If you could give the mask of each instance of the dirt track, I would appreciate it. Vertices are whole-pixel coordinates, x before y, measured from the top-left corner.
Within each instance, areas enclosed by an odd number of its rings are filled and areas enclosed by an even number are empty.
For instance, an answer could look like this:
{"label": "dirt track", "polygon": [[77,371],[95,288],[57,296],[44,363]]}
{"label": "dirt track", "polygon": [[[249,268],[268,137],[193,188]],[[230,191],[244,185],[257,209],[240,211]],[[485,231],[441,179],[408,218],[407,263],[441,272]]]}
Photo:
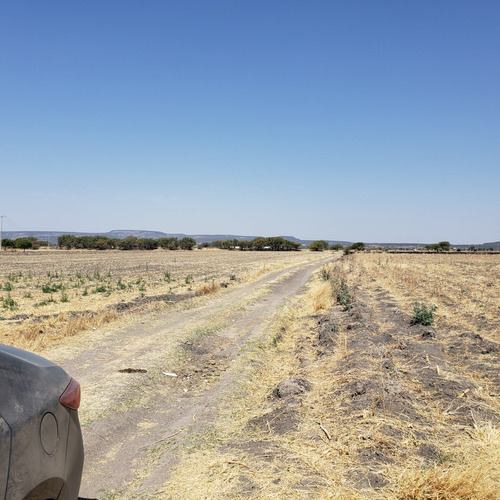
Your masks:
{"label": "dirt track", "polygon": [[86,456],[81,492],[81,498],[151,498],[161,493],[159,489],[168,478],[169,470],[176,460],[176,449],[188,443],[193,434],[202,432],[217,416],[217,409],[221,400],[234,389],[242,368],[237,356],[250,341],[257,338],[287,299],[302,293],[313,272],[332,258],[331,254],[313,263],[296,265],[268,275],[255,282],[226,289],[217,297],[195,299],[111,332],[97,332],[79,337],[66,345],[45,353],[47,357],[59,363],[82,384],[83,399],[80,415],[82,423]]}

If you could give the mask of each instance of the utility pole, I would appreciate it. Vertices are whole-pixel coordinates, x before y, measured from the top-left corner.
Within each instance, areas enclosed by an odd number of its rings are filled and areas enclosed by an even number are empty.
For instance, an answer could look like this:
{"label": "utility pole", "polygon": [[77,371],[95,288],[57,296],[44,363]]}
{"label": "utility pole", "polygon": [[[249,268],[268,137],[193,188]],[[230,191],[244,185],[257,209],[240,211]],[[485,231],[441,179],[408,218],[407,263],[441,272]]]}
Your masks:
{"label": "utility pole", "polygon": [[0,218],[0,253],[2,250],[2,240],[3,224],[3,220],[6,216],[5,215],[1,215]]}

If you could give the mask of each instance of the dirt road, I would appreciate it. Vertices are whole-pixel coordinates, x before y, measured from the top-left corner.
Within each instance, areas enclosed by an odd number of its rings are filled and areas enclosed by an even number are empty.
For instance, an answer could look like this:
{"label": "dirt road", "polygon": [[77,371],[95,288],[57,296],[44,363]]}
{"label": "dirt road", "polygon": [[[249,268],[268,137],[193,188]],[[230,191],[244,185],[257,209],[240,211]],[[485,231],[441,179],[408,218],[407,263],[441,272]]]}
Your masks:
{"label": "dirt road", "polygon": [[69,343],[45,353],[47,357],[59,363],[82,384],[83,397],[80,411],[85,447],[85,467],[80,494],[82,498],[151,498],[161,495],[161,487],[169,477],[169,470],[176,462],[176,453],[179,448],[188,444],[194,435],[202,432],[216,418],[219,403],[237,387],[238,378],[243,370],[239,356],[249,342],[259,338],[275,314],[289,299],[302,293],[313,272],[333,258],[330,254],[312,263],[300,264],[266,275],[257,281],[227,288],[217,296],[208,298],[199,297],[174,306],[166,312],[156,313],[112,331],[96,332],[75,338]]}

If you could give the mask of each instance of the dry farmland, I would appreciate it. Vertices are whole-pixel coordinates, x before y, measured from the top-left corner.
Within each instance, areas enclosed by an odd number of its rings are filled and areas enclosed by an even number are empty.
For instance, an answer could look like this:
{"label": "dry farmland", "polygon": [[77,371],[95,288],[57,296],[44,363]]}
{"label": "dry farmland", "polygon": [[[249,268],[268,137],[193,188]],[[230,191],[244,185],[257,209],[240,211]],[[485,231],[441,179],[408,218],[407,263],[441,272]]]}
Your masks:
{"label": "dry farmland", "polygon": [[[81,496],[100,499],[135,498],[195,499],[248,498],[424,500],[493,500],[499,498],[500,481],[500,256],[452,253],[397,254],[361,252],[343,256],[329,252],[303,252],[159,251],[147,252],[99,252],[59,251],[3,253],[1,257],[2,341],[45,351],[48,357],[66,367],[83,385],[85,397],[80,410],[87,457]],[[211,299],[204,295],[219,291],[222,282],[228,285]],[[117,320],[118,328],[101,324]],[[81,337],[63,338],[82,331]]]}
{"label": "dry farmland", "polygon": [[256,278],[260,275],[289,265],[319,258],[317,252],[243,252],[215,250],[191,251],[88,251],[40,250],[21,252],[6,251],[0,255],[0,342],[36,350],[42,348],[56,339],[115,320],[123,312],[135,312],[198,294],[211,293],[217,290],[222,283],[230,285]]}
{"label": "dry farmland", "polygon": [[[497,499],[500,488],[500,271],[500,255],[461,255],[457,254],[399,255],[380,253],[356,253],[322,269],[305,298],[293,308],[282,311],[266,341],[248,355],[256,367],[253,377],[248,377],[245,391],[228,405],[209,433],[197,442],[197,448],[189,450],[164,489],[173,497],[196,498],[196,484],[206,485],[206,498],[365,498],[418,500]],[[434,320],[432,325],[417,324],[412,320],[416,303],[428,305]],[[325,299],[325,290],[334,291],[330,299],[330,305]]]}

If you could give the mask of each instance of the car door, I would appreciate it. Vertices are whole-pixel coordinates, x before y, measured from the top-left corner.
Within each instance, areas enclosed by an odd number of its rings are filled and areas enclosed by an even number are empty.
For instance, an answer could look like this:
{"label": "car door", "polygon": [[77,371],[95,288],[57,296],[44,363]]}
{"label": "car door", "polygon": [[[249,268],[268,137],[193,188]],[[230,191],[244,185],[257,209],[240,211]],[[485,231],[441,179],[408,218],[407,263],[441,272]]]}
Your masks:
{"label": "car door", "polygon": [[11,439],[11,429],[5,421],[0,414],[0,499],[4,499],[6,494],[9,470],[10,459]]}

